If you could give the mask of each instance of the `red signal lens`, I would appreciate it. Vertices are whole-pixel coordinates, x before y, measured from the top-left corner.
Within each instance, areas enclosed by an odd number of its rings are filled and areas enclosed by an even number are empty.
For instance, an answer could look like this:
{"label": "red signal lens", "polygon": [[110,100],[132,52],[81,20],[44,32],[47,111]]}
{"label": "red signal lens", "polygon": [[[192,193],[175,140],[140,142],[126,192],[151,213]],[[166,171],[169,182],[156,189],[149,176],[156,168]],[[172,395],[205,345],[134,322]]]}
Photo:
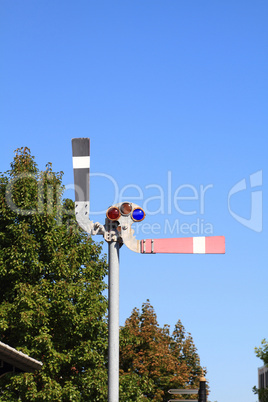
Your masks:
{"label": "red signal lens", "polygon": [[126,202],[127,203],[123,203],[120,208],[122,214],[125,215],[129,215],[132,210],[132,208],[131,204]]}
{"label": "red signal lens", "polygon": [[116,207],[112,207],[108,209],[106,214],[108,218],[109,219],[113,221],[118,220],[120,216],[120,212],[118,208]]}

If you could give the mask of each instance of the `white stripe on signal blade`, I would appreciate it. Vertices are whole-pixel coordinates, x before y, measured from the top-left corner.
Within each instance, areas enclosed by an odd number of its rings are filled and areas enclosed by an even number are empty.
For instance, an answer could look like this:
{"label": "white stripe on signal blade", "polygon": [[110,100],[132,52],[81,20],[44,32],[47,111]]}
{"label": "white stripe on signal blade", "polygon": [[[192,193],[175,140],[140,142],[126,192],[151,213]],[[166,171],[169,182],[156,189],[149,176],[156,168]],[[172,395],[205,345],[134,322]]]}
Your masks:
{"label": "white stripe on signal blade", "polygon": [[90,167],[90,156],[81,156],[77,157],[73,157],[73,169],[88,168]]}
{"label": "white stripe on signal blade", "polygon": [[201,254],[206,252],[205,249],[205,237],[193,237],[193,253],[196,253]]}

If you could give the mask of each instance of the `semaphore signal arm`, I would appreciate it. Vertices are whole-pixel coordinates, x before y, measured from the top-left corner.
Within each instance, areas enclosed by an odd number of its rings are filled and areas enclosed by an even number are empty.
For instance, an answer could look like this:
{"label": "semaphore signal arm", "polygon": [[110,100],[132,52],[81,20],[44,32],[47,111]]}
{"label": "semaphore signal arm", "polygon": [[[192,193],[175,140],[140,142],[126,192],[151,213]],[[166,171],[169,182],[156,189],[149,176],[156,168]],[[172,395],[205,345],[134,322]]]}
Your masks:
{"label": "semaphore signal arm", "polygon": [[76,219],[80,227],[85,231],[91,235],[102,235],[107,242],[115,241],[121,245],[125,244],[132,251],[143,254],[170,253],[211,254],[220,254],[225,253],[225,240],[224,236],[205,236],[182,238],[149,239],[139,240],[135,238],[134,231],[131,227],[133,223],[142,221],[145,217],[145,213],[143,209],[136,204],[129,202],[118,203],[108,208],[104,226],[98,222],[95,223],[89,219],[89,183],[90,161],[90,142],[89,138],[76,138],[72,140],[74,177],[75,191],[75,209]]}

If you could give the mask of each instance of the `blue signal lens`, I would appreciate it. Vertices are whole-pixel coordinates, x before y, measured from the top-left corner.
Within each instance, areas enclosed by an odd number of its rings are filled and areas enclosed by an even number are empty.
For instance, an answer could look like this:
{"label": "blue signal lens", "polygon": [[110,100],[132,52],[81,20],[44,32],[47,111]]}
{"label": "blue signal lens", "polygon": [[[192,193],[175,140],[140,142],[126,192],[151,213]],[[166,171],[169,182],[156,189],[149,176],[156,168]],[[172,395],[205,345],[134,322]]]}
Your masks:
{"label": "blue signal lens", "polygon": [[134,209],[134,211],[132,213],[132,219],[135,221],[142,221],[145,217],[145,212],[140,208],[136,208],[138,209]]}

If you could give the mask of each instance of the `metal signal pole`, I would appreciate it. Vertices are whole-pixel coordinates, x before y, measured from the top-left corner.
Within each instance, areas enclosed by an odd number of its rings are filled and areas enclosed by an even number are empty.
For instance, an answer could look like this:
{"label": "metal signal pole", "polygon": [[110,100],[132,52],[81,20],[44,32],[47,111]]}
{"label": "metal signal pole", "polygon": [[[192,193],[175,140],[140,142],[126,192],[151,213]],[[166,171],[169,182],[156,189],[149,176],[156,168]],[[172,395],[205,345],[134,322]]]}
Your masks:
{"label": "metal signal pole", "polygon": [[119,401],[119,244],[116,240],[109,242],[109,252],[108,256],[109,264],[108,293],[108,367],[108,402],[115,402]]}

